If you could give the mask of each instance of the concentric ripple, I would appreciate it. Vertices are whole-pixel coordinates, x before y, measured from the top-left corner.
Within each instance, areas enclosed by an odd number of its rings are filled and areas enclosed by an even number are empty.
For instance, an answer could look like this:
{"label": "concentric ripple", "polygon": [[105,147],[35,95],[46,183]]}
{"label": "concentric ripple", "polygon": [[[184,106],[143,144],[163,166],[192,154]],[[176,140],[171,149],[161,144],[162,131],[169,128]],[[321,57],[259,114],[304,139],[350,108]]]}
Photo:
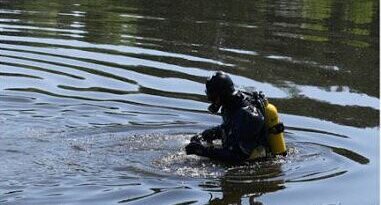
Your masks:
{"label": "concentric ripple", "polygon": [[[13,204],[207,204],[252,204],[263,202],[267,204],[336,204],[370,204],[379,202],[377,195],[379,188],[375,179],[379,177],[379,105],[378,68],[379,20],[376,15],[379,3],[374,0],[343,2],[334,0],[318,1],[266,1],[234,2],[145,0],[122,2],[108,0],[90,1],[37,1],[5,0],[0,2],[0,182],[0,203]],[[278,157],[270,160],[234,166],[194,156],[185,155],[184,148],[191,136],[207,128],[221,123],[220,116],[207,113],[208,104],[204,91],[205,80],[218,69],[229,74],[238,88],[248,91],[261,90],[277,106],[282,120],[286,126],[288,157]]]}

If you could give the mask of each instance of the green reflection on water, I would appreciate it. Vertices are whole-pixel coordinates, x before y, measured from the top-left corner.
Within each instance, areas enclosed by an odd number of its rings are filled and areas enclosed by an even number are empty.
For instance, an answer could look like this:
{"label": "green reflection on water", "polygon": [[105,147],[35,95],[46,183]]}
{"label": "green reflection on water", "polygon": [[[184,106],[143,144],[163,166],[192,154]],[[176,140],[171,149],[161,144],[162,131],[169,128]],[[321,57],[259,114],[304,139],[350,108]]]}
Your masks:
{"label": "green reflection on water", "polygon": [[[102,44],[128,45],[175,53],[189,54],[236,65],[231,67],[194,62],[159,56],[135,56],[183,66],[198,67],[207,70],[215,70],[219,69],[257,81],[271,84],[288,92],[291,99],[280,99],[280,109],[289,113],[326,119],[345,124],[360,126],[374,126],[378,124],[378,111],[368,108],[331,105],[323,102],[302,98],[292,85],[312,85],[322,89],[334,86],[349,87],[351,92],[356,92],[379,98],[379,2],[375,0],[358,1],[325,0],[307,1],[229,1],[225,2],[213,1],[178,1],[174,3],[166,0],[150,1],[115,1],[111,0],[89,1],[39,1],[14,1],[1,3],[3,9],[21,10],[21,15],[9,15],[9,17],[20,19],[19,25],[34,26],[38,29],[19,29],[21,32],[1,32],[5,35],[13,35],[67,39],[77,39],[91,43]],[[142,67],[132,68],[115,65],[130,70],[161,77],[184,76],[179,72],[158,70]],[[234,49],[258,53],[253,55],[223,52],[220,48]],[[284,61],[265,58],[269,55],[277,55],[283,57],[289,57],[293,60]],[[165,91],[142,89],[151,94],[164,96]],[[306,108],[324,106],[324,112]],[[200,96],[188,96],[179,97],[199,100]],[[363,112],[358,119],[347,120],[358,114]],[[326,67],[337,67],[338,71],[327,69]],[[43,30],[37,28],[53,28],[58,30]],[[198,78],[198,82],[204,81]]]}
{"label": "green reflection on water", "polygon": [[351,6],[348,6],[348,12],[345,14],[349,17],[346,17],[351,21],[357,24],[368,24],[372,22],[374,17],[373,11],[375,8],[374,1],[368,0],[364,1],[350,1]]}
{"label": "green reflection on water", "polygon": [[302,16],[307,19],[322,20],[327,19],[331,17],[332,7],[332,0],[316,0],[312,1],[308,0],[303,0]]}

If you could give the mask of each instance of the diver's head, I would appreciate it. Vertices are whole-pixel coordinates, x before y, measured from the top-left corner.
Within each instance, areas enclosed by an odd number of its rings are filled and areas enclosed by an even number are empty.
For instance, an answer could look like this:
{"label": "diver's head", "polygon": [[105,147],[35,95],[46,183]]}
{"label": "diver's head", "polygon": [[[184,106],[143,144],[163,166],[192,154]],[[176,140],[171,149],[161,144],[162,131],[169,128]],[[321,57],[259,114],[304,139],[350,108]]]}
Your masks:
{"label": "diver's head", "polygon": [[221,71],[217,71],[214,75],[207,79],[206,84],[206,94],[208,98],[208,101],[212,103],[209,107],[208,110],[213,113],[217,113],[221,106],[226,103],[230,99],[234,92],[235,91],[233,82],[229,76],[225,73]]}

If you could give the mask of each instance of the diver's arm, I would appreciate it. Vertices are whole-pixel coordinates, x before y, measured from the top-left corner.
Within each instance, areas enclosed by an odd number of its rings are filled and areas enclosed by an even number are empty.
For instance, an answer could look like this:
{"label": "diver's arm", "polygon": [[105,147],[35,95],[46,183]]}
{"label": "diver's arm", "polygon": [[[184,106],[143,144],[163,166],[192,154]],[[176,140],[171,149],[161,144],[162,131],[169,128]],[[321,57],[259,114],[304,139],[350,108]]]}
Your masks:
{"label": "diver's arm", "polygon": [[187,155],[196,155],[204,157],[207,157],[211,159],[222,161],[236,162],[244,160],[248,158],[248,156],[247,156],[241,152],[236,152],[229,150],[225,148],[221,148],[207,147],[198,142],[192,142],[186,146],[185,149]]}

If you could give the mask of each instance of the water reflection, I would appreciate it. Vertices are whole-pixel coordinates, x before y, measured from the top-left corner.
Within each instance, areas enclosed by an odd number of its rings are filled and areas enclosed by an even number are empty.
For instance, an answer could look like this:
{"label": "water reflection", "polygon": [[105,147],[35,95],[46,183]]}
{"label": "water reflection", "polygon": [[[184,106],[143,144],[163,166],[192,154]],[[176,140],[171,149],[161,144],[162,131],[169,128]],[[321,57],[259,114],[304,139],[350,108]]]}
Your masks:
{"label": "water reflection", "polygon": [[234,168],[230,168],[224,176],[220,180],[218,184],[220,188],[222,193],[222,197],[215,197],[209,201],[210,204],[241,204],[247,200],[249,204],[254,204],[258,205],[263,204],[256,198],[264,194],[278,191],[285,188],[285,182],[282,178],[281,164],[277,163],[265,166],[247,166]]}
{"label": "water reflection", "polygon": [[[2,58],[2,63],[11,66],[11,61],[19,60],[21,56],[27,56],[30,51],[43,52],[42,47],[49,45],[59,48],[72,48],[76,50],[59,50],[54,54],[71,58],[59,62],[68,62],[75,57],[79,57],[82,61],[97,60],[96,64],[110,65],[163,78],[175,76],[202,83],[209,74],[208,70],[223,70],[238,76],[243,76],[254,82],[253,87],[267,91],[269,97],[282,98],[282,112],[315,117],[353,126],[378,126],[378,101],[379,97],[378,76],[378,1],[373,1],[344,3],[333,0],[323,0],[318,2],[300,1],[286,2],[282,1],[233,3],[197,2],[190,4],[184,1],[177,2],[176,7],[182,9],[174,9],[165,1],[150,2],[142,1],[132,1],[125,3],[104,0],[95,2],[69,2],[63,5],[58,2],[51,2],[48,13],[42,6],[42,1],[20,1],[10,4],[6,1],[2,2],[1,39],[3,43],[1,57],[11,57],[9,51],[23,51],[11,60]],[[149,82],[158,82],[140,78],[132,80],[142,87],[139,91],[161,96],[175,96],[189,99],[206,100],[199,96],[192,96],[191,93],[199,95],[202,86],[192,83],[175,92],[171,90],[173,83],[154,90],[152,85],[143,85]],[[327,105],[327,109],[323,112],[301,109],[306,103]],[[351,103],[344,103],[336,95],[351,96],[360,103],[360,107]],[[371,113],[365,117],[359,116],[349,122],[345,113]],[[22,77],[22,73],[9,72],[9,66],[2,75]],[[88,71],[107,74],[106,67]],[[287,92],[281,94],[275,89],[267,88],[266,83]],[[331,87],[344,87],[345,91],[331,92]],[[47,63],[51,63],[47,56],[38,56]],[[18,65],[24,67],[36,63],[36,59],[26,64]],[[37,69],[47,71],[46,65],[39,65]],[[111,89],[101,87],[95,91],[103,90],[113,93]],[[117,80],[132,73],[122,75],[118,71]],[[251,86],[246,81],[238,86]],[[332,110],[340,111],[332,118]],[[38,47],[23,47],[23,45],[33,45]],[[84,89],[91,89],[78,86],[77,90]],[[59,87],[70,87],[61,83]],[[60,72],[59,69],[47,72]],[[333,97],[326,95],[327,90]],[[125,64],[137,66],[133,68]],[[180,79],[175,82],[185,82]],[[335,109],[339,104],[341,109]]]}
{"label": "water reflection", "polygon": [[[325,203],[337,195],[323,192],[334,186],[343,186],[341,197],[354,191],[349,185],[355,184],[356,192],[370,197],[352,200],[364,203],[374,201],[373,193],[379,189],[373,179],[378,177],[379,109],[379,2],[375,0],[345,2],[338,0],[326,0],[216,1],[119,1],[111,0],[89,1],[47,1],[2,0],[0,4],[0,115],[1,137],[0,153],[2,158],[0,188],[6,195],[2,202],[17,201],[20,196],[37,203],[54,198],[58,201],[76,199],[91,191],[84,203],[90,203],[97,199],[109,202],[147,202],[199,203],[208,202],[209,191],[213,193],[212,203],[246,203],[278,199],[282,194],[299,193],[308,198],[317,197],[304,195],[319,190],[322,196],[315,204]],[[205,160],[186,157],[181,149],[188,138],[183,135],[136,135],[131,132],[143,131],[152,134],[151,128],[166,130],[178,129],[180,133],[194,133],[220,122],[220,117],[208,115],[203,82],[215,70],[222,70],[230,74],[240,89],[264,91],[272,102],[276,104],[287,127],[287,141],[295,152],[287,160],[266,166],[234,169],[219,166]],[[136,191],[111,189],[100,182],[98,187],[94,181],[103,179],[116,183],[121,178],[128,184],[133,184]],[[42,185],[47,175],[59,175],[56,183],[34,190],[25,184]],[[178,186],[188,174],[198,179],[186,179],[185,186]],[[81,177],[95,174],[100,174],[96,180]],[[131,182],[130,174],[144,178]],[[73,186],[79,189],[78,194],[69,192]],[[50,187],[66,183],[63,189]],[[73,175],[81,178],[81,187],[77,182]],[[109,133],[123,133],[119,137]],[[53,191],[46,197],[45,190]],[[161,185],[173,180],[167,187]],[[104,194],[94,198],[100,191]]]}

